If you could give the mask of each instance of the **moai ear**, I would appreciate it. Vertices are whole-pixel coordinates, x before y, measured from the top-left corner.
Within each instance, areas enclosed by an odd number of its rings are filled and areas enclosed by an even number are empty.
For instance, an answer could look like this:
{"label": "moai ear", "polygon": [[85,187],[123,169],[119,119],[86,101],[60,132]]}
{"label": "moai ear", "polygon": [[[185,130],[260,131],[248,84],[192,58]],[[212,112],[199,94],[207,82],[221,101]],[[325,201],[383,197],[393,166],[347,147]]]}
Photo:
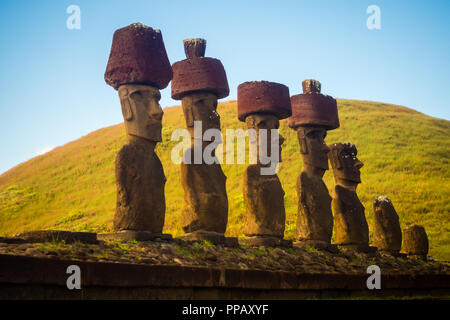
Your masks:
{"label": "moai ear", "polygon": [[340,158],[339,151],[340,150],[335,149],[331,152],[333,152],[333,159],[335,166],[336,169],[340,169],[344,166],[343,165]]}
{"label": "moai ear", "polygon": [[299,143],[300,147],[300,153],[303,154],[308,154],[308,149],[306,140],[304,132],[300,129],[299,129],[297,133]]}
{"label": "moai ear", "polygon": [[308,150],[306,142],[306,137],[305,139],[304,137],[299,139],[300,150],[301,154],[308,154]]}
{"label": "moai ear", "polygon": [[122,113],[125,120],[128,121],[132,120],[133,116],[133,114],[131,108],[131,104],[128,91],[129,90],[125,89],[124,90],[123,94],[120,100],[121,104]]}

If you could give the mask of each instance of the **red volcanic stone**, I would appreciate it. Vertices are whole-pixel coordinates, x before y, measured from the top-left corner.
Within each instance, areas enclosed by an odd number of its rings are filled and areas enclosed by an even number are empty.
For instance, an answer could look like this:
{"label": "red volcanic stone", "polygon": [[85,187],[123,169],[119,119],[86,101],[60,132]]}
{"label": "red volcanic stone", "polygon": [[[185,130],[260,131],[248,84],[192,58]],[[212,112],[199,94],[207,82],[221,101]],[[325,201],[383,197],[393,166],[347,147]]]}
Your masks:
{"label": "red volcanic stone", "polygon": [[172,99],[181,100],[185,95],[196,92],[210,92],[217,95],[218,99],[223,98],[229,95],[229,88],[226,75],[225,70],[220,60],[207,57],[193,57],[195,58],[182,60],[177,62],[172,65],[173,73],[174,73],[172,81]]}
{"label": "red volcanic stone", "polygon": [[161,32],[139,23],[135,23],[115,31],[113,38],[109,61],[105,73],[105,82],[117,90],[121,84],[147,84],[161,89],[166,88],[172,78],[172,70],[165,48]]}
{"label": "red volcanic stone", "polygon": [[308,93],[306,94],[299,94],[291,97],[292,111],[292,115],[288,120],[289,126],[294,129],[300,126],[318,125],[326,127],[328,131],[340,127],[336,100],[330,96],[317,93]]}
{"label": "red volcanic stone", "polygon": [[265,81],[253,81],[249,82],[244,82],[238,86],[238,119],[243,122],[247,116],[254,113],[268,113],[273,114],[280,119],[283,119],[291,116],[291,102],[289,96],[289,88],[282,84]]}

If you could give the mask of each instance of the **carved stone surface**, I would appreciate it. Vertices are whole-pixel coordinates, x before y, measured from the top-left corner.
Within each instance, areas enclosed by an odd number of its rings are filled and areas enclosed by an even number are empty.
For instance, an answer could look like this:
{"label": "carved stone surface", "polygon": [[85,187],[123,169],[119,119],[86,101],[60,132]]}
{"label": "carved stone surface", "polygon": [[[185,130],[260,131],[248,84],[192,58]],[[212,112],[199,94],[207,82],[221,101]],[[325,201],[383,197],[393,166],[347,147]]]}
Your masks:
{"label": "carved stone surface", "polygon": [[285,223],[284,191],[277,175],[261,175],[261,170],[260,165],[257,164],[248,166],[244,172],[243,183],[243,189],[244,201],[246,208],[246,212],[243,231],[246,236],[272,236],[280,238],[284,237]]}
{"label": "carved stone surface", "polygon": [[144,84],[153,86],[159,89],[166,88],[172,78],[172,69],[168,59],[164,44],[160,30],[154,29],[139,23],[135,23],[123,28],[116,30],[114,34],[108,64],[105,73],[105,81],[117,90],[122,84]]}
{"label": "carved stone surface", "polygon": [[335,99],[331,97],[320,94],[321,86],[320,82],[312,79],[302,81],[303,94],[295,95],[290,98],[292,106],[292,115],[288,120],[289,126],[296,131],[303,163],[303,169],[297,179],[298,210],[296,228],[296,238],[299,246],[311,246],[318,249],[336,252],[337,248],[330,244],[333,230],[333,215],[331,209],[331,199],[328,189],[323,181],[323,175],[328,168],[328,155],[329,149],[324,140],[328,130],[337,128],[339,123]]}
{"label": "carved stone surface", "polygon": [[223,234],[226,230],[228,218],[228,200],[226,192],[226,177],[221,168],[220,164],[188,164],[181,162],[181,182],[183,187],[184,193],[183,224],[183,230],[187,233],[201,230],[204,231],[212,231]]}
{"label": "carved stone surface", "polygon": [[386,196],[378,196],[374,202],[374,221],[373,240],[373,244],[381,251],[391,252],[395,254],[400,252],[402,241],[402,232],[400,226],[398,215],[390,199]]}
{"label": "carved stone surface", "polygon": [[368,245],[369,241],[369,236],[368,225],[365,216],[365,209],[358,197],[355,191],[340,185],[336,185],[334,191],[332,204],[334,213],[335,223],[335,243],[341,245]]}
{"label": "carved stone surface", "polygon": [[161,162],[154,152],[156,143],[142,138],[131,139],[128,144],[124,145],[116,157],[116,176],[117,194],[116,213],[114,219],[114,230],[121,230],[148,231],[155,233],[162,233],[165,215],[165,200],[164,189],[166,180]]}
{"label": "carved stone surface", "polygon": [[122,230],[145,231],[161,234],[163,228],[165,215],[165,202],[164,189],[166,180],[161,162],[154,151],[157,142],[161,140],[161,132],[163,112],[159,104],[160,94],[158,89],[147,85],[123,85],[118,89],[124,118],[128,141],[117,154],[116,161],[116,182],[117,190],[116,213],[114,219],[114,227],[116,231]]}
{"label": "carved stone surface", "polygon": [[330,150],[329,157],[331,162],[336,183],[333,196],[332,204],[335,222],[335,243],[339,245],[343,245],[368,247],[369,237],[368,225],[365,216],[365,209],[358,197],[356,191],[357,185],[361,182],[360,177],[360,169],[364,164],[356,157],[357,153],[357,149],[353,144],[347,143],[338,143],[330,146]]}
{"label": "carved stone surface", "polygon": [[408,227],[403,230],[403,238],[402,251],[408,255],[408,256],[419,257],[425,258],[428,253],[429,247],[429,243],[427,235],[423,226],[417,225],[412,226]]}
{"label": "carved stone surface", "polygon": [[300,241],[310,240],[321,241],[327,243],[331,242],[333,227],[333,217],[331,209],[331,198],[327,188],[322,179],[325,172],[328,168],[328,160],[327,156],[329,149],[324,141],[326,134],[326,129],[319,126],[312,126],[310,127],[297,127],[297,134],[303,161],[303,170],[297,180],[298,210],[296,229],[296,239]]}
{"label": "carved stone surface", "polygon": [[[214,163],[210,164],[205,164],[202,159],[201,164],[195,164],[194,151],[195,146],[194,121],[201,121],[202,125],[202,133],[209,129],[220,129],[220,117],[216,111],[217,105],[217,96],[211,93],[195,93],[183,97],[182,104],[187,126],[191,134],[191,148],[186,151],[181,166],[181,182],[184,192],[183,225],[183,230],[187,233],[192,233],[197,231],[218,233],[223,235],[226,229],[228,218],[228,200],[226,190],[226,178],[216,157],[212,151]],[[201,140],[196,142],[198,143],[202,154],[210,142]]]}
{"label": "carved stone surface", "polygon": [[307,240],[319,240],[330,244],[333,228],[333,216],[331,210],[331,198],[328,192],[328,190],[321,177],[302,172],[299,176],[297,182],[298,206],[298,211],[296,227],[296,239],[300,241]]}
{"label": "carved stone surface", "polygon": [[245,119],[249,114],[260,113],[267,113],[275,115],[279,119],[283,119],[289,117],[291,114],[291,104],[289,96],[289,88],[285,85],[273,82],[263,81],[252,81],[241,83],[238,87],[238,117],[240,121],[245,121]]}
{"label": "carved stone surface", "polygon": [[[278,139],[272,136],[272,130],[279,130],[279,119],[287,116],[290,112],[289,93],[287,87],[279,84],[274,84],[267,82],[247,82],[239,86],[240,94],[238,94],[238,114],[246,117],[239,117],[240,121],[244,119],[248,128],[254,130],[256,134],[256,164],[249,165],[244,172],[243,181],[243,195],[246,208],[244,227],[243,233],[247,236],[243,241],[251,245],[282,246],[291,245],[290,242],[282,241],[284,235],[285,223],[284,191],[275,170],[276,166],[281,159],[281,147],[285,139],[278,133]],[[261,157],[260,148],[266,149],[262,151],[273,161],[278,163],[265,163]],[[265,173],[262,169],[270,166],[274,168],[273,172]],[[274,152],[278,152],[278,159],[274,158]],[[273,238],[280,239],[274,242]],[[265,136],[261,133],[265,130]],[[282,99],[277,101],[277,97]]]}
{"label": "carved stone surface", "polygon": [[139,23],[136,23],[118,30],[114,34],[109,60],[105,73],[105,82],[118,90],[128,141],[117,154],[115,166],[117,192],[116,209],[114,220],[114,230],[131,232],[142,231],[150,233],[161,234],[163,228],[165,215],[165,203],[164,188],[166,180],[161,162],[154,151],[157,142],[161,141],[162,118],[163,112],[159,104],[160,96],[159,89],[166,88],[172,77],[172,69],[165,50],[161,32]]}

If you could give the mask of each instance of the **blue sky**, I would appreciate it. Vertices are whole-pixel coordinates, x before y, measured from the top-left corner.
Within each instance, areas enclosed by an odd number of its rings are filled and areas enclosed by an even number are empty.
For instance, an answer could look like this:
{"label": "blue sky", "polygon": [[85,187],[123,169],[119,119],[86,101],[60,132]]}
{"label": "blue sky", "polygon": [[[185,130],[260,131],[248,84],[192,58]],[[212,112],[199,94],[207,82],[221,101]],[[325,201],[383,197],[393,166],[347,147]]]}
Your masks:
{"label": "blue sky", "polygon": [[[0,151],[0,173],[50,148],[64,144],[97,129],[123,121],[116,91],[104,83],[104,74],[114,31],[137,21],[161,30],[171,64],[185,58],[182,42],[184,38],[201,37],[207,39],[206,55],[220,59],[225,67],[230,87],[230,96],[224,99],[236,99],[238,85],[244,81],[265,80],[283,83],[289,87],[291,95],[300,93],[302,79],[314,78],[322,82],[322,91],[337,98],[369,100],[403,105],[435,117],[450,119],[448,98],[450,83],[450,1],[382,1],[378,0],[290,1],[172,1],[168,0],[88,1],[82,0],[60,1],[4,1],[0,5],[0,89],[3,94],[0,104]],[[73,4],[81,8],[81,30],[70,30],[66,27],[67,7]],[[381,30],[368,30],[366,8],[371,5],[378,5],[381,11]],[[161,106],[165,107],[180,104],[170,98],[170,84],[162,93]]]}

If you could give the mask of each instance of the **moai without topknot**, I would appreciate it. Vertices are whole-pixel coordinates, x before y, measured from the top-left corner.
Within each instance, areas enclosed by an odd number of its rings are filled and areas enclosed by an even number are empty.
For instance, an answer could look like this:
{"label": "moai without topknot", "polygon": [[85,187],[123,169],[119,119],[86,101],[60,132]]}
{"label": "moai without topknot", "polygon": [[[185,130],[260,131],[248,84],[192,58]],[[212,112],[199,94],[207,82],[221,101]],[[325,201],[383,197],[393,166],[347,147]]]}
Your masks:
{"label": "moai without topknot", "polygon": [[[237,238],[224,238],[228,219],[228,200],[226,190],[226,178],[215,155],[215,149],[211,151],[212,164],[205,163],[202,156],[206,147],[212,143],[204,138],[204,133],[209,129],[220,130],[220,117],[217,111],[217,100],[229,95],[229,89],[225,70],[220,60],[204,56],[206,45],[205,39],[188,39],[183,41],[187,59],[174,63],[172,67],[174,74],[172,82],[172,99],[181,100],[186,124],[191,136],[191,148],[185,152],[181,166],[181,181],[184,191],[183,228],[185,234],[184,239],[191,240],[207,240],[216,244],[237,245]],[[196,151],[201,157],[195,156]]]}
{"label": "moai without topknot", "polygon": [[[247,237],[241,241],[251,245],[276,246],[293,246],[291,241],[283,240],[285,227],[284,191],[276,172],[277,165],[281,158],[281,146],[285,139],[278,134],[279,120],[289,117],[291,113],[291,106],[288,87],[282,84],[265,81],[244,82],[238,86],[238,117],[240,121],[246,122],[248,129],[256,133],[254,137],[256,141],[249,141],[257,145],[254,149],[256,164],[249,165],[244,172],[243,181],[243,194],[246,207],[246,212],[243,232]],[[263,160],[262,154],[267,157]]]}
{"label": "moai without topknot", "polygon": [[172,69],[165,50],[161,32],[139,23],[136,23],[115,31],[108,63],[105,74],[105,82],[118,91],[127,135],[127,142],[117,154],[115,166],[117,191],[116,213],[114,219],[114,230],[121,232],[103,237],[143,240],[150,240],[154,238],[170,238],[170,235],[162,235],[165,215],[165,202],[164,189],[166,180],[161,162],[154,150],[157,143],[161,141],[161,133],[163,112],[159,104],[160,96],[160,89],[166,88],[172,77]]}
{"label": "moai without topknot", "polygon": [[365,209],[358,197],[356,190],[357,186],[361,183],[360,174],[360,168],[364,165],[357,157],[357,150],[355,145],[350,143],[338,143],[330,145],[329,158],[332,166],[336,184],[333,195],[332,205],[334,213],[335,242],[340,248],[354,251],[367,253],[376,251],[376,247],[369,247],[369,230],[365,215]]}
{"label": "moai without topknot", "polygon": [[386,196],[379,196],[374,201],[373,208],[374,206],[374,218],[373,241],[373,245],[381,252],[398,257],[402,243],[402,233],[399,220],[399,217],[390,199]]}
{"label": "moai without topknot", "polygon": [[427,260],[427,256],[429,248],[429,241],[424,227],[419,225],[413,225],[408,227],[403,230],[403,237],[402,250],[409,258],[416,259]]}
{"label": "moai without topknot", "polygon": [[303,162],[303,168],[297,180],[298,210],[296,229],[296,237],[298,246],[329,250],[334,252],[338,249],[330,243],[333,230],[333,216],[331,208],[331,198],[322,177],[328,168],[328,155],[329,149],[324,140],[328,130],[339,128],[339,120],[336,100],[330,96],[321,94],[321,83],[316,80],[303,80],[303,94],[291,96],[292,112],[292,117],[289,118],[288,123],[291,128],[296,130]]}

